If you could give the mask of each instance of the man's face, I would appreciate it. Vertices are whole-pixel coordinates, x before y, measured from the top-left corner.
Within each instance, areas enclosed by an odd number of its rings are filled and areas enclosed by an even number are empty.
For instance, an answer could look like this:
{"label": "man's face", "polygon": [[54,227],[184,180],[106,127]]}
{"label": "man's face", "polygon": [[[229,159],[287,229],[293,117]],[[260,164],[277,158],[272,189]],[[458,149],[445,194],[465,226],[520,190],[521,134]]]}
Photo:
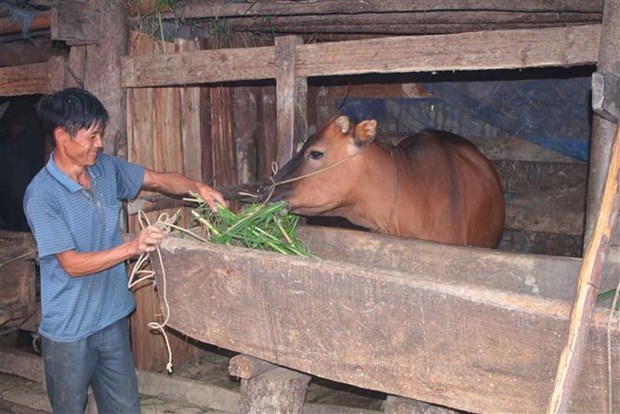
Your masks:
{"label": "man's face", "polygon": [[102,140],[103,130],[99,125],[94,125],[87,129],[80,129],[75,136],[63,141],[63,143],[66,155],[76,164],[86,166],[91,166],[95,164],[97,155],[103,148]]}

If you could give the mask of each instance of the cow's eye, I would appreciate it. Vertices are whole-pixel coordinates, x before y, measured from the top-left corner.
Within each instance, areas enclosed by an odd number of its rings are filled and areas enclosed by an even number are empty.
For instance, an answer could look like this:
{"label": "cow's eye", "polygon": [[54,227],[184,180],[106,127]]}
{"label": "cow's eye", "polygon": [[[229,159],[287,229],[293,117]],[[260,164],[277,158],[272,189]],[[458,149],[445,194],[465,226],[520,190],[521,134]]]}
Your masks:
{"label": "cow's eye", "polygon": [[322,158],[324,154],[323,152],[317,151],[310,151],[308,155],[309,160],[310,159],[317,160]]}

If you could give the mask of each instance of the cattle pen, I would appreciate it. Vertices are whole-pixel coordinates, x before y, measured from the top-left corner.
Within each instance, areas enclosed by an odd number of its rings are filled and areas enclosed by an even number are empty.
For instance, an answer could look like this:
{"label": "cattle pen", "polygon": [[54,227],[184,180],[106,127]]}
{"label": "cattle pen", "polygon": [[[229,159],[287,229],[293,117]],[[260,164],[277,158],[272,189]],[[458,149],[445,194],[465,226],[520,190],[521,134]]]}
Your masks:
{"label": "cattle pen", "polygon": [[[580,360],[564,364],[574,383],[558,399],[573,412],[603,412],[620,406],[620,388],[611,368],[619,365],[620,327],[610,319],[609,306],[586,304],[584,313],[573,312],[584,279],[593,274],[599,291],[615,288],[620,268],[617,226],[612,226],[618,210],[618,174],[610,174],[614,133],[618,122],[618,72],[620,28],[620,1],[530,1],[520,13],[557,13],[565,20],[530,25],[488,25],[493,29],[432,31],[427,20],[425,33],[391,33],[312,42],[300,35],[282,34],[263,44],[201,42],[131,30],[123,23],[127,13],[135,20],[139,14],[121,2],[67,2],[52,9],[51,36],[70,45],[68,53],[33,63],[0,67],[0,96],[35,95],[82,83],[102,98],[114,119],[106,136],[106,150],[148,167],[179,171],[226,188],[271,173],[270,160],[283,166],[312,128],[309,119],[320,117],[328,87],[312,87],[318,78],[352,77],[496,71],[597,66],[592,75],[592,130],[588,165],[565,161],[557,162],[558,176],[587,175],[587,197],[581,232],[571,233],[582,240],[583,258],[459,247],[321,226],[300,226],[299,235],[317,258],[296,258],[242,248],[213,246],[178,237],[168,237],[161,246],[162,262],[152,255],[157,291],[150,284],[135,291],[139,307],[132,319],[132,341],[138,369],[160,371],[169,356],[161,336],[148,333],[155,314],[161,317],[163,301],[169,305],[172,353],[178,362],[194,359],[199,352],[186,337],[239,354],[236,362],[247,367],[230,373],[242,378],[239,412],[265,412],[266,407],[283,412],[300,412],[310,375],[388,394],[384,412],[412,412],[414,400],[468,412],[552,412],[550,401],[562,386],[554,383],[570,328],[577,329],[579,345],[587,344]],[[301,16],[360,15],[366,12],[379,19],[401,13],[447,12],[446,2],[331,2],[299,3],[298,11],[286,15],[293,22]],[[283,8],[268,4],[178,2],[185,19],[242,18],[240,25]],[[138,230],[137,211],[146,211],[153,218],[163,211],[174,211],[183,204],[158,195],[144,193],[128,205],[128,234]],[[493,6],[498,15],[511,9],[502,1],[453,11],[476,13]],[[260,110],[263,123],[252,128],[239,121],[233,129],[231,118],[253,118]],[[98,30],[90,31],[72,21],[96,20]],[[280,400],[270,407],[260,396],[267,391]],[[23,271],[29,282],[28,301],[32,302],[32,271]],[[582,12],[595,18],[570,24]],[[247,142],[260,141],[255,154],[247,150]],[[178,15],[164,12],[161,20],[174,21]],[[588,271],[588,253],[595,262]],[[275,32],[285,19],[270,26]],[[269,103],[250,105],[257,98]],[[347,94],[345,83],[336,92]],[[588,315],[580,324],[574,319]]]}

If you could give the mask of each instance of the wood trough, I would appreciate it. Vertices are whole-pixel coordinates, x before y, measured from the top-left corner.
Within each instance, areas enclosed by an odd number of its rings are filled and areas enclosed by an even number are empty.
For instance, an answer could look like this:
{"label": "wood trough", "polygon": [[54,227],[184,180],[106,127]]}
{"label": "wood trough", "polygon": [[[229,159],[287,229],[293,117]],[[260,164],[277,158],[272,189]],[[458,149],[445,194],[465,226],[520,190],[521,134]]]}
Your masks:
{"label": "wood trough", "polygon": [[[156,255],[151,256],[160,298],[167,301],[171,310],[168,326],[191,338],[324,378],[382,392],[474,412],[544,412],[551,393],[559,357],[565,341],[581,259],[502,253],[493,250],[456,247],[349,230],[307,226],[298,228],[298,236],[318,258],[307,259],[254,250],[208,244],[184,238],[168,237],[161,245],[166,281]],[[607,342],[608,308],[602,307],[594,310],[588,346],[577,390],[570,410],[574,412],[601,412],[607,410]],[[614,257],[606,263],[603,279],[609,285],[620,269]],[[620,363],[617,348],[620,338],[620,327],[612,327],[613,367]],[[619,386],[614,385],[614,407],[620,404]]]}

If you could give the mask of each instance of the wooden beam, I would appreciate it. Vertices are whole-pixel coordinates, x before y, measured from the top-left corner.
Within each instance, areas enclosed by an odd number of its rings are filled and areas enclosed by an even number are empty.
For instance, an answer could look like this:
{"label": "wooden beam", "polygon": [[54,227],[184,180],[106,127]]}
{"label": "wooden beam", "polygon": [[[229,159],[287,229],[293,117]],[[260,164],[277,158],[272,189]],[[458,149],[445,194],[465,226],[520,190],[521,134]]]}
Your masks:
{"label": "wooden beam", "polygon": [[127,48],[128,31],[126,21],[125,0],[110,0],[103,2],[89,0],[86,4],[96,3],[99,10],[98,17],[92,21],[88,27],[91,31],[99,33],[99,39],[97,44],[90,44],[86,46],[85,78],[84,80],[85,88],[97,96],[105,106],[110,116],[106,129],[106,133],[103,139],[106,152],[127,158],[126,120],[125,95],[120,83],[121,75],[118,62],[119,57],[126,54]]}
{"label": "wooden beam", "polygon": [[[460,34],[395,37],[303,45],[296,46],[295,76],[302,77],[373,73],[424,72],[456,70],[482,70],[595,64],[598,58],[598,50],[593,45],[599,44],[600,24],[574,27],[468,33]],[[122,87],[135,87],[177,85],[242,80],[274,79],[276,75],[274,47],[225,49],[153,56],[126,56],[121,59]]]}
{"label": "wooden beam", "polygon": [[63,54],[63,52],[52,49],[51,43],[44,46],[37,46],[28,44],[16,43],[0,43],[0,67],[14,66],[18,66],[30,64],[47,62],[50,57]]}
{"label": "wooden beam", "polygon": [[[586,246],[592,234],[597,219],[598,209],[603,192],[603,188],[605,177],[611,156],[611,148],[617,125],[614,121],[595,113],[592,119],[590,146],[590,158],[587,191],[585,238],[584,246]],[[620,78],[620,0],[606,0],[604,4],[602,29],[600,40],[597,71],[601,73],[610,74]],[[620,231],[616,231],[614,243],[620,244]],[[592,102],[596,106],[596,101]]]}
{"label": "wooden beam", "polygon": [[293,36],[279,37],[275,39],[276,83],[277,131],[277,159],[278,165],[283,166],[293,155],[295,151],[294,145],[295,141],[305,140],[307,129],[307,79],[297,76],[295,69],[295,53],[296,47],[303,44],[302,38]]}
{"label": "wooden beam", "polygon": [[597,44],[600,34],[600,25],[590,25],[577,27],[481,32],[456,34],[385,38],[317,44],[309,44],[297,48],[296,72],[298,76],[318,76],[373,73],[425,72],[434,71],[509,69],[534,67],[567,66],[593,64],[598,60],[598,52],[592,44]]}
{"label": "wooden beam", "polygon": [[179,85],[222,82],[238,80],[250,80],[269,79],[275,77],[274,47],[269,47],[209,50],[162,55],[156,55],[126,56],[121,58],[122,87],[133,87]]}
{"label": "wooden beam", "polygon": [[[552,2],[545,0],[525,0],[517,2],[507,2],[503,0],[491,0],[483,2],[467,0],[419,0],[414,2],[406,0],[318,0],[310,2],[289,1],[269,2],[264,1],[240,3],[233,3],[217,1],[205,1],[196,0],[179,2],[175,8],[175,14],[170,13],[164,16],[170,19],[180,15],[186,18],[214,18],[242,16],[252,17],[265,16],[300,15],[316,14],[321,15],[342,13],[343,14],[403,12],[462,11],[482,10],[487,11],[551,12],[567,12],[600,13],[602,8],[602,0],[565,0]],[[146,7],[141,9],[137,8],[134,13],[149,11]]]}
{"label": "wooden beam", "polygon": [[431,12],[396,13],[333,14],[327,15],[279,15],[273,18],[257,18],[231,17],[227,22],[227,28],[232,31],[251,31],[255,32],[312,34],[323,33],[368,33],[402,35],[411,34],[431,34],[533,28],[537,28],[591,24],[600,24],[602,17],[600,13],[560,13],[554,12],[540,13],[500,12],[479,11]]}
{"label": "wooden beam", "polygon": [[[27,28],[28,31],[32,31],[48,29],[50,28],[51,16],[51,11],[41,11],[37,12]],[[23,23],[19,21],[14,21],[9,17],[2,17],[0,20],[0,35],[4,35],[17,33],[21,33],[23,30]]]}
{"label": "wooden beam", "polygon": [[[568,411],[570,403],[581,368],[585,351],[587,347],[591,316],[594,308],[602,274],[602,270],[609,248],[611,234],[614,228],[620,202],[618,195],[618,190],[620,182],[620,128],[618,128],[611,149],[612,156],[607,173],[598,215],[593,234],[588,244],[580,270],[577,288],[577,296],[573,305],[567,341],[560,357],[560,363],[557,370],[553,391],[546,413],[563,413]],[[607,406],[607,412],[613,412],[613,407]],[[612,388],[607,392],[613,392]]]}
{"label": "wooden beam", "polygon": [[53,56],[45,63],[37,63],[33,64],[0,68],[0,96],[9,96],[28,95],[43,94],[62,89],[63,80],[65,75],[66,65],[64,58],[60,56]]}
{"label": "wooden beam", "polygon": [[608,74],[597,72],[592,74],[592,105],[595,113],[611,122],[616,123],[620,122],[620,74]]}
{"label": "wooden beam", "polygon": [[[169,326],[200,341],[259,358],[275,364],[352,385],[473,412],[543,412],[551,392],[555,370],[569,320],[570,304],[566,298],[573,296],[580,261],[576,259],[512,254],[503,256],[492,250],[454,247],[359,232],[320,229],[324,237],[308,235],[313,229],[307,228],[299,236],[320,259],[307,259],[173,238],[165,239],[161,246],[167,278],[167,299],[171,310]],[[589,351],[572,408],[576,412],[603,412],[605,406],[607,309],[601,307],[593,312]],[[620,341],[620,327],[612,326],[611,341]],[[162,271],[157,268],[157,285],[163,286]]]}
{"label": "wooden beam", "polygon": [[100,2],[95,0],[64,0],[58,3],[52,10],[51,29],[51,38],[54,40],[66,41],[68,45],[78,45],[95,44],[99,42],[100,35],[99,34],[100,30],[105,30],[106,26],[101,27],[99,21],[102,14],[99,8]]}

